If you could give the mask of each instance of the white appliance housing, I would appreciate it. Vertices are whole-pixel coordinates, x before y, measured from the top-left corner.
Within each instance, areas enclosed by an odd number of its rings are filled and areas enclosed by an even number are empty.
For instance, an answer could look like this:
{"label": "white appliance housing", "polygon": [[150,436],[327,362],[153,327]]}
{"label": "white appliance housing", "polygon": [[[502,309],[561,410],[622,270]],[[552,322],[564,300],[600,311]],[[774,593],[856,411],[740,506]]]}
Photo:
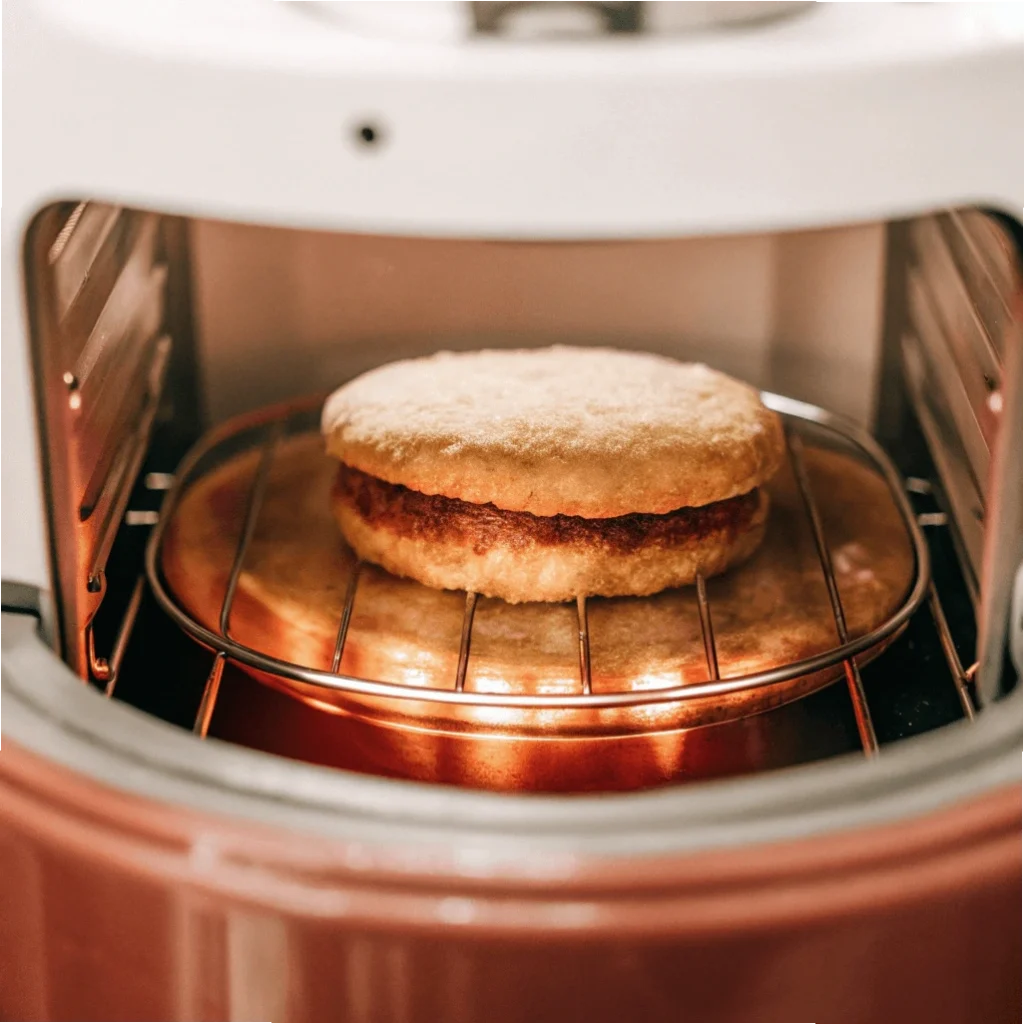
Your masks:
{"label": "white appliance housing", "polygon": [[[881,222],[976,205],[1019,219],[1024,208],[1024,141],[1016,127],[1024,84],[1024,9],[1018,4],[814,4],[759,23],[579,40],[518,40],[471,33],[458,4],[418,4],[414,29],[391,32],[394,10],[254,0],[10,0],[4,7],[7,158],[2,229],[2,574],[5,588],[37,590],[45,634],[55,585],[25,268],[26,238],[36,216],[54,202],[91,200],[191,218],[202,256],[194,306],[207,321],[208,362],[216,372],[278,343],[273,330],[254,341],[266,294],[228,323],[254,276],[224,305],[234,254],[274,252],[307,260],[311,295],[323,301],[331,282],[314,274],[321,254],[369,254],[383,235],[398,262],[429,238],[471,268],[474,243],[666,242],[688,266],[735,239],[826,229],[788,251],[789,267],[811,268],[837,236],[866,274],[851,293],[875,304],[844,338],[854,348],[881,322]],[[17,812],[0,810],[10,843],[17,942],[28,1007],[43,1016],[86,977],[102,1006],[151,1008],[159,984],[170,993],[160,1007],[187,1020],[205,1014],[339,1019],[338,1002],[312,997],[318,979],[303,936],[323,939],[323,964],[350,970],[344,1013],[405,1018],[417,989],[403,986],[407,947],[369,945],[357,928],[380,912],[411,928],[429,920],[423,976],[433,982],[433,951],[456,1012],[492,996],[470,956],[513,928],[507,892],[490,901],[488,886],[533,889],[519,922],[540,921],[554,944],[582,936],[581,992],[620,968],[636,991],[652,989],[646,950],[629,959],[600,903],[629,905],[609,864],[642,880],[655,857],[679,872],[649,897],[655,947],[714,901],[718,862],[771,866],[765,844],[793,843],[810,912],[829,919],[834,946],[799,928],[773,963],[760,935],[790,928],[788,894],[740,864],[732,925],[714,932],[727,968],[751,983],[758,1007],[790,1006],[785,997],[832,969],[843,976],[833,1008],[870,1018],[888,957],[847,958],[889,932],[855,902],[873,871],[896,910],[920,865],[931,866],[919,905],[985,924],[1019,868],[1020,690],[966,720],[890,745],[875,762],[856,755],[751,778],[589,799],[481,793],[342,772],[194,735],[86,687],[41,640],[34,619],[5,612],[3,663],[6,716],[0,786],[17,795]],[[1020,345],[1007,355],[1005,413],[1016,433],[993,456],[996,498],[1016,489],[1017,512],[986,537],[981,619],[1001,628],[984,655],[1002,668],[1007,608],[1020,673]],[[970,1020],[975,980],[1000,1010],[1013,1001],[1005,944],[934,927],[911,988]],[[107,975],[94,947],[34,928],[56,906],[75,935],[160,936],[171,968],[133,989],[120,982],[139,966],[128,955]],[[960,1003],[934,991],[935,964],[964,962],[995,961],[995,981],[955,978]],[[798,347],[813,345],[821,319],[801,312],[797,287],[785,302]],[[532,978],[562,970],[538,939],[536,960],[501,991],[518,997]],[[753,903],[769,925],[744,933],[742,916]],[[224,933],[223,961],[207,956],[209,935]],[[222,415],[247,396],[220,389]],[[937,819],[953,834],[939,843],[926,832]],[[411,913],[397,893],[423,889]],[[916,837],[905,858],[891,834]],[[980,899],[987,864],[998,883]],[[884,946],[914,959],[914,942]],[[942,901],[962,883],[963,905]]]}

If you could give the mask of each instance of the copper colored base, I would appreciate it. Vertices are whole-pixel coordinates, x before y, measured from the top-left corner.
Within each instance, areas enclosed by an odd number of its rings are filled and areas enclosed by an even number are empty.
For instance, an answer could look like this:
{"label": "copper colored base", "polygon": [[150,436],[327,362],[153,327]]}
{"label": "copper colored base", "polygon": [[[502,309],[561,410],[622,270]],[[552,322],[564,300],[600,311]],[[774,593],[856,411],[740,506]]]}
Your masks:
{"label": "copper colored base", "polygon": [[[686,777],[717,775],[793,761],[786,715],[733,730],[733,739],[702,731],[785,705],[840,678],[842,666],[728,695],[614,708],[531,708],[452,705],[429,699],[431,690],[452,689],[458,658],[464,596],[426,588],[367,566],[361,576],[340,671],[351,676],[419,686],[424,698],[414,700],[347,693],[252,670],[253,677],[344,719],[335,726],[351,767],[375,773],[497,790],[567,791],[640,788]],[[283,442],[275,455],[253,539],[247,550],[230,619],[231,638],[274,657],[318,668],[329,668],[354,559],[331,517],[329,496],[337,465],[323,455],[318,435],[300,435]],[[723,679],[798,661],[836,646],[835,625],[814,543],[788,466],[770,485],[773,509],[764,546],[748,563],[707,584]],[[847,454],[808,448],[807,463],[818,500],[851,635],[866,633],[891,615],[910,587],[913,560],[906,532],[883,480]],[[694,588],[685,588],[642,599],[590,600],[590,646],[594,692],[643,691],[702,682],[709,677]],[[167,526],[162,548],[164,577],[178,599],[200,623],[215,629],[259,453],[250,451],[211,470],[190,485]],[[488,694],[579,694],[576,612],[567,605],[511,605],[481,599],[476,615],[465,690]],[[788,752],[785,756],[744,758],[749,744]],[[862,662],[879,653],[881,644],[859,656]]]}
{"label": "copper colored base", "polygon": [[512,836],[489,845],[418,844],[397,834],[377,845],[290,831],[144,799],[91,781],[5,741],[0,770],[0,1011],[5,1019],[396,1021],[604,1021],[727,1020],[1005,1024],[1021,1020],[1020,788],[1014,785],[912,820],[819,837],[667,856],[543,855]]}

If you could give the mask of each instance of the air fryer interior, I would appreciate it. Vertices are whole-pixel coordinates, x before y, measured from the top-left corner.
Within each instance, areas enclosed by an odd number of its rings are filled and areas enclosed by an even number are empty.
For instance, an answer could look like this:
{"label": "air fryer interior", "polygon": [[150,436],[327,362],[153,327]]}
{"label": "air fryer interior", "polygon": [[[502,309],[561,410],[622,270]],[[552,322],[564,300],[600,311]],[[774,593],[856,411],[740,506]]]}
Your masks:
{"label": "air fryer interior", "polygon": [[[93,687],[177,727],[193,728],[210,680],[210,655],[184,638],[141,583],[142,550],[182,456],[204,431],[235,415],[326,390],[383,361],[442,349],[569,343],[643,349],[703,361],[765,389],[818,405],[876,433],[902,474],[929,545],[934,592],[891,648],[862,674],[881,748],[976,714],[973,670],[977,657],[987,472],[998,445],[1003,396],[1004,332],[1019,343],[1019,266],[1011,229],[974,211],[903,222],[762,235],[592,243],[491,242],[346,235],[167,217],[99,205],[68,203],[44,209],[28,235],[26,267],[53,536],[55,637],[64,660]],[[841,682],[809,698],[735,723],[698,730],[710,764],[693,778],[746,773],[857,751],[861,746],[849,694]],[[260,685],[229,664],[220,681],[209,735],[298,760],[357,770],[336,719]],[[968,295],[972,332],[988,342],[973,351],[956,316]],[[770,754],[783,734],[806,738],[781,761]],[[1007,661],[997,688],[1009,690],[1016,674]]]}
{"label": "air fryer interior", "polygon": [[662,352],[681,358],[703,360],[756,385],[813,402],[867,425],[874,415],[882,332],[886,237],[884,224],[808,232],[712,238],[566,243],[495,242],[344,235],[200,221],[192,225],[196,322],[205,407],[212,423],[262,405],[324,390],[382,362],[437,350],[558,343],[608,345]]}

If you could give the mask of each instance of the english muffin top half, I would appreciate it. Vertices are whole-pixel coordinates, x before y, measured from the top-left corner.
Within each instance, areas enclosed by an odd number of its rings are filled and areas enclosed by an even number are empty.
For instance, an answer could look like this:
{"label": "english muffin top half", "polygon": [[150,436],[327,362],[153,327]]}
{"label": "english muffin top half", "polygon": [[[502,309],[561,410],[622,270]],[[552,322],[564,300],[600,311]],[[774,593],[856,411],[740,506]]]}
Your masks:
{"label": "english muffin top half", "polygon": [[702,506],[748,493],[774,475],[784,456],[784,439],[780,418],[763,405],[757,390],[703,365],[682,363],[655,355],[606,349],[557,346],[544,349],[444,353],[385,365],[340,387],[325,403],[321,422],[328,452],[349,466],[387,482],[427,494],[541,516],[568,515],[599,519],[638,513],[663,514],[680,508]]}

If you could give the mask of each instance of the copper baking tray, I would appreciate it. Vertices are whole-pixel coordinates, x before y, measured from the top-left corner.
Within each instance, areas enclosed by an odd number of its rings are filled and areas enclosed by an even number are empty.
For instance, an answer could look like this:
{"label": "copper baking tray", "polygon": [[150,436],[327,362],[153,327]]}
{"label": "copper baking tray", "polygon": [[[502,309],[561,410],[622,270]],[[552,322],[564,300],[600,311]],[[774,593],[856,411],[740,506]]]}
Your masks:
{"label": "copper baking tray", "polygon": [[429,589],[356,562],[333,523],[328,496],[336,464],[325,455],[315,426],[319,400],[267,410],[229,423],[208,436],[186,460],[150,539],[146,568],[157,600],[185,631],[216,654],[195,729],[206,732],[224,664],[230,659],[255,678],[325,710],[359,719],[366,762],[388,773],[496,788],[553,788],[588,775],[580,766],[608,756],[628,763],[636,786],[671,776],[691,730],[749,716],[797,699],[846,675],[866,749],[874,746],[858,668],[891,642],[925,595],[928,583],[927,550],[894,468],[868,434],[814,407],[766,394],[763,399],[785,419],[791,460],[771,484],[773,507],[766,542],[753,560],[723,576],[645,599],[579,599],[575,605],[520,605]]}

